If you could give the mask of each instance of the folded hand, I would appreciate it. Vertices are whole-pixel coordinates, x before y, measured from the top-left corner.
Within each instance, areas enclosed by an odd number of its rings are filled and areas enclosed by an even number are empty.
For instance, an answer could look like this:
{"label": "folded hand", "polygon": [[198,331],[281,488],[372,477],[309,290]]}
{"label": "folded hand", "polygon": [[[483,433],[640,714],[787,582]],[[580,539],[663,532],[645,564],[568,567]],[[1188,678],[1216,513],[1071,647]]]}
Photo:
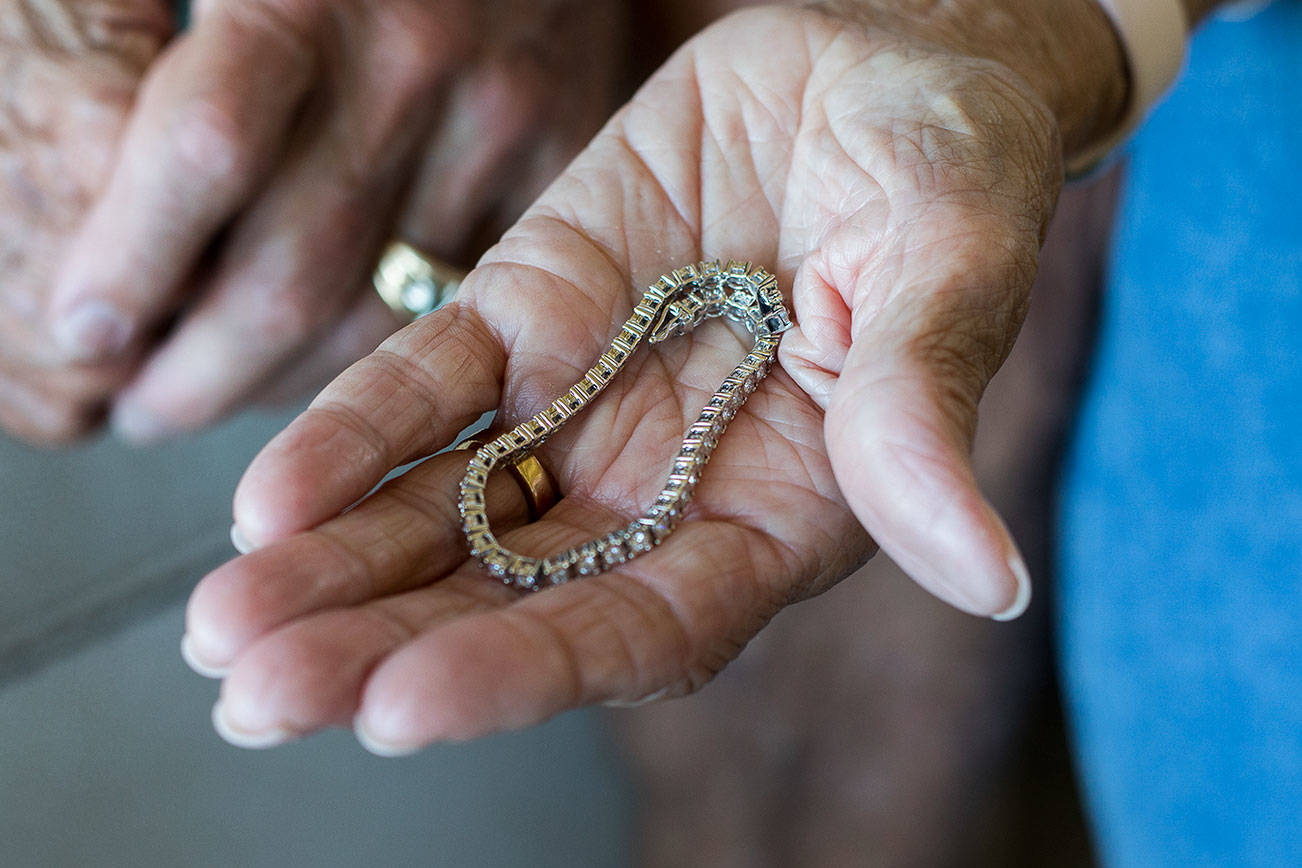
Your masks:
{"label": "folded hand", "polygon": [[[195,4],[192,25],[151,62],[141,86],[123,89],[130,119],[93,143],[113,156],[71,225],[58,227],[58,270],[45,275],[33,312],[51,366],[100,379],[99,406],[111,400],[115,426],[123,436],[145,441],[201,427],[284,382],[320,385],[400,326],[369,288],[369,276],[385,243],[396,235],[450,261],[471,260],[519,214],[592,134],[611,108],[618,70],[618,0],[377,0],[373,2],[212,0]],[[59,0],[36,8],[60,12],[127,8],[126,0]],[[56,146],[73,154],[81,142],[67,137]],[[588,61],[578,68],[568,59],[581,50]],[[162,10],[158,0],[133,0]]]}

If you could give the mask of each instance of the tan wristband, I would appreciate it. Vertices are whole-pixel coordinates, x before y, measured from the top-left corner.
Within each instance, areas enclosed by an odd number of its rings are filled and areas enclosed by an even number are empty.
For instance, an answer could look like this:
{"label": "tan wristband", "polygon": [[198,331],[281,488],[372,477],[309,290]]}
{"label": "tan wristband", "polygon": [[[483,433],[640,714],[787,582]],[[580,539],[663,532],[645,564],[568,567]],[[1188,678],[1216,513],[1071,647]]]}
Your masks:
{"label": "tan wristband", "polygon": [[1128,67],[1129,91],[1125,116],[1114,132],[1077,154],[1070,156],[1067,163],[1068,174],[1074,176],[1085,174],[1102,164],[1118,147],[1127,141],[1178,78],[1184,63],[1189,24],[1181,0],[1095,0],[1109,17],[1124,49]]}

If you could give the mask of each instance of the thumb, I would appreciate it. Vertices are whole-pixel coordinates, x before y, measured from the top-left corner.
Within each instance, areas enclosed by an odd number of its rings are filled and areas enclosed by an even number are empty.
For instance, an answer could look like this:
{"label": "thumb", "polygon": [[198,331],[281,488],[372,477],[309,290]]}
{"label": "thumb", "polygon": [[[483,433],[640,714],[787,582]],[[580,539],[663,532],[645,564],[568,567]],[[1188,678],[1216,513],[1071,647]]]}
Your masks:
{"label": "thumb", "polygon": [[822,379],[826,446],[837,481],[851,509],[881,547],[912,578],[936,596],[967,612],[1009,621],[1024,613],[1032,595],[1026,565],[1004,522],[978,488],[970,456],[979,400],[988,382],[1007,355],[1022,319],[1032,268],[982,268],[969,261],[906,287],[856,287],[850,292],[836,293],[833,281],[811,281],[826,291],[851,300],[840,307],[847,320],[840,349],[820,357],[837,356],[836,376]]}

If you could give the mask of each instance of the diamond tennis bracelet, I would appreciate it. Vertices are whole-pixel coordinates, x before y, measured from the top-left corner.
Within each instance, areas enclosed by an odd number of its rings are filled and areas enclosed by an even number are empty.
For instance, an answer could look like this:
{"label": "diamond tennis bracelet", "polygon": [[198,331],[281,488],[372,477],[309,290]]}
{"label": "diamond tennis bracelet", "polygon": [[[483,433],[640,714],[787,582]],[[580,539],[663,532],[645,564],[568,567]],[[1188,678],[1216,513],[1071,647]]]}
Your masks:
{"label": "diamond tennis bracelet", "polygon": [[[535,590],[581,577],[596,575],[652,550],[667,538],[680,520],[704,468],[730,421],[773,366],[782,334],[793,326],[773,275],[747,262],[702,261],[663,276],[649,288],[603,354],[579,382],[541,412],[477,449],[460,484],[460,512],[470,551],[494,577],[521,590]],[[721,316],[742,323],[755,336],[755,346],[719,387],[685,435],[664,488],[649,509],[626,527],[543,559],[509,551],[498,542],[490,529],[485,504],[485,485],[492,469],[524,458],[599,395],[623,367],[645,337],[656,343],[688,332],[707,319]]]}

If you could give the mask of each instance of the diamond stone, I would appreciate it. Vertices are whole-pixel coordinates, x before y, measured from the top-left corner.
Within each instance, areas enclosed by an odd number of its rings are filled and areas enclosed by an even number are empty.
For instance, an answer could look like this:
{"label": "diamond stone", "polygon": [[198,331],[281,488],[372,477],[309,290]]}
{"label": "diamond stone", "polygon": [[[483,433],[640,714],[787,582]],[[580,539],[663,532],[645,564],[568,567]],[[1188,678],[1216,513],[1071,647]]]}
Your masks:
{"label": "diamond stone", "polygon": [[550,559],[544,563],[543,570],[543,580],[553,585],[557,585],[562,584],[568,581],[570,577],[569,564],[567,560],[563,559]]}
{"label": "diamond stone", "polygon": [[402,304],[412,311],[428,311],[433,309],[437,301],[438,295],[436,287],[429,281],[422,280],[409,283],[402,291]]}
{"label": "diamond stone", "polygon": [[639,527],[630,533],[628,543],[630,550],[636,553],[643,553],[651,550],[654,545],[654,539],[651,533],[645,527]]}
{"label": "diamond stone", "polygon": [[606,566],[611,567],[617,566],[623,563],[628,559],[622,543],[612,541],[602,550],[602,557]]}
{"label": "diamond stone", "polygon": [[580,576],[592,576],[601,573],[601,565],[596,551],[588,551],[581,556],[577,564],[577,570]]}

